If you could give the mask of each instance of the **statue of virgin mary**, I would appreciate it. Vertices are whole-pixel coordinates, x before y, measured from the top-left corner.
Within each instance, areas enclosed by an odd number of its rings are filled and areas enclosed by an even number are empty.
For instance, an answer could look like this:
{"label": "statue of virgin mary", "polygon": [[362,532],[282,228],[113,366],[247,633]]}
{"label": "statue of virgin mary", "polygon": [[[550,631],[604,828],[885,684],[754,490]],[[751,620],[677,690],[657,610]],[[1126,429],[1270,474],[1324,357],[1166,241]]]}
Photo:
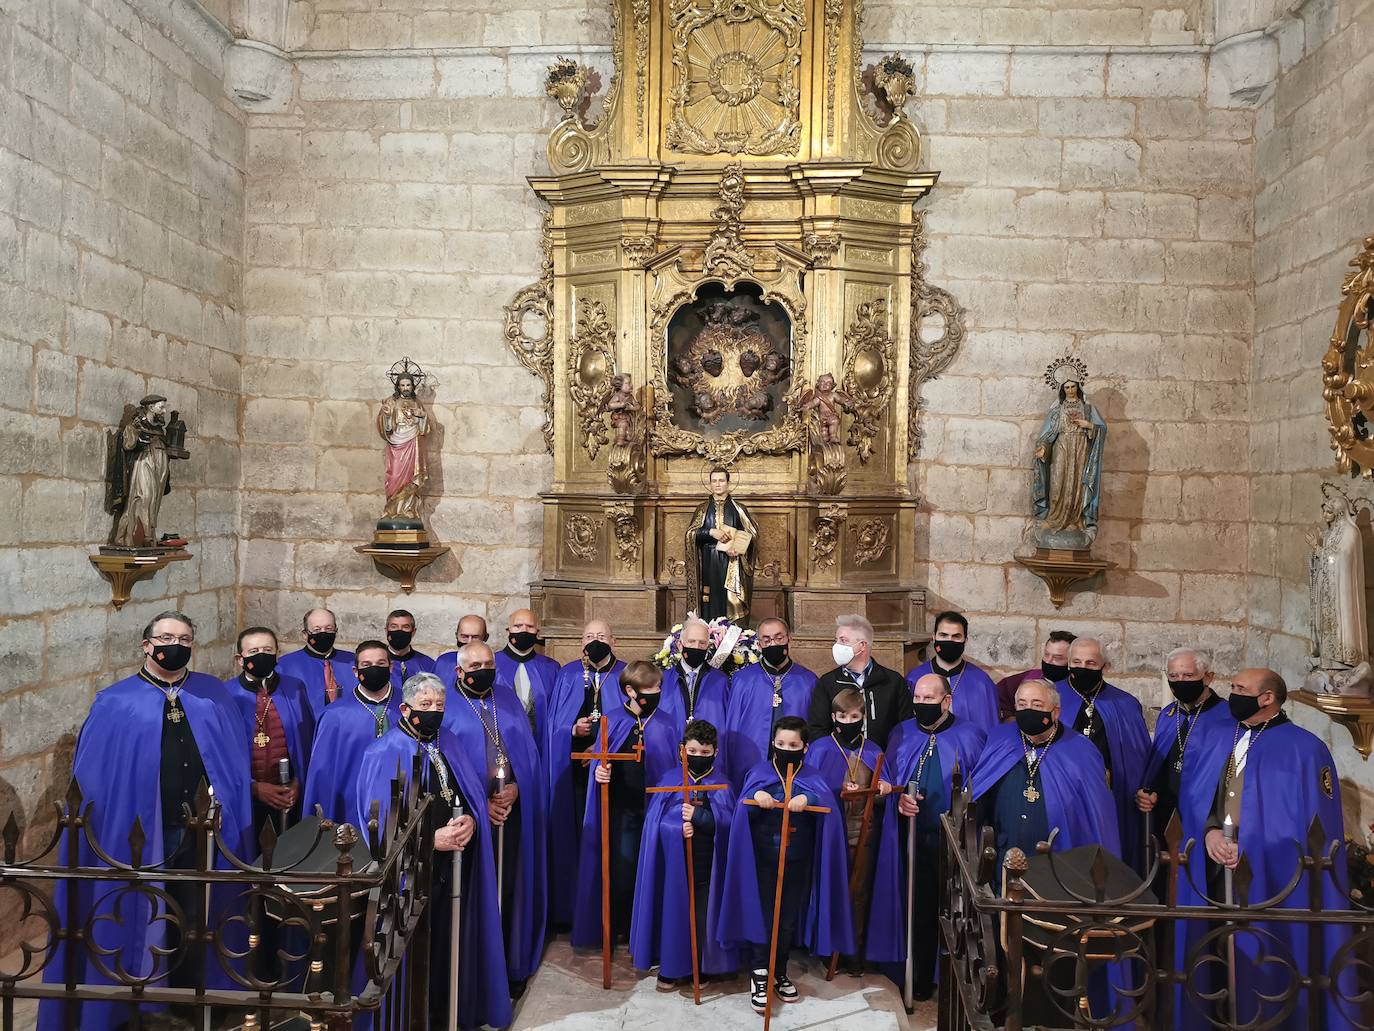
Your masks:
{"label": "statue of virgin mary", "polygon": [[1047,412],[1036,440],[1032,473],[1032,507],[1036,522],[1031,537],[1036,546],[1046,549],[1088,551],[1097,533],[1101,491],[1102,457],[1108,429],[1099,412],[1087,399],[1082,387],[1087,377],[1087,367],[1079,358],[1063,357],[1051,365],[1044,376],[1049,386],[1057,388],[1058,400]]}

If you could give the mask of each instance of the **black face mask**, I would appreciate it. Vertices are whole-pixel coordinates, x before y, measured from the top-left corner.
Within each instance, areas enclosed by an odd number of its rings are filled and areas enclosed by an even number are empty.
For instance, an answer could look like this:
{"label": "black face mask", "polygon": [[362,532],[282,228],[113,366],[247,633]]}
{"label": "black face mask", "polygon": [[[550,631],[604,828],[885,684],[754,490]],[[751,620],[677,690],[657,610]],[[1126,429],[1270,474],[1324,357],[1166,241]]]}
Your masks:
{"label": "black face mask", "polygon": [[400,653],[405,652],[409,647],[413,639],[414,635],[412,631],[397,630],[389,630],[387,634],[388,643],[393,651]]}
{"label": "black face mask", "polygon": [[277,662],[277,655],[269,653],[258,653],[243,658],[243,667],[249,675],[259,679],[263,679],[269,676],[274,672]]}
{"label": "black face mask", "polygon": [[585,644],[583,649],[585,657],[595,666],[600,666],[612,653],[611,645],[604,641],[595,639]]}
{"label": "black face mask", "polygon": [[863,722],[861,720],[850,723],[842,723],[834,720],[834,732],[839,741],[847,747],[855,747],[863,737]]}
{"label": "black face mask", "polygon": [[519,651],[527,651],[533,648],[538,642],[538,634],[528,631],[517,631],[509,633],[508,637],[508,641],[511,647]]}
{"label": "black face mask", "polygon": [[177,643],[168,645],[154,644],[152,654],[153,659],[161,668],[171,671],[176,671],[182,669],[188,665],[193,651],[190,646]]}
{"label": "black face mask", "polygon": [[358,667],[357,672],[359,682],[364,689],[375,693],[386,687],[390,682],[390,668],[383,666]]}
{"label": "black face mask", "polygon": [[1204,681],[1176,680],[1168,680],[1169,688],[1177,700],[1184,705],[1194,705],[1202,695],[1206,687]]}
{"label": "black face mask", "polygon": [[921,702],[913,704],[914,715],[919,725],[929,728],[939,721],[944,712],[942,703]]}
{"label": "black face mask", "polygon": [[934,644],[934,650],[942,662],[953,665],[963,657],[966,642],[950,640],[936,640]]}
{"label": "black face mask", "polygon": [[484,696],[492,690],[496,677],[496,670],[489,668],[482,668],[463,672],[463,683],[466,690],[476,696]]}
{"label": "black face mask", "polygon": [[632,693],[629,698],[638,706],[640,718],[647,718],[657,709],[660,699],[660,693],[649,694],[645,693]]}
{"label": "black face mask", "polygon": [[784,644],[765,645],[761,650],[762,659],[769,665],[775,668],[780,667],[788,659],[788,645]]}
{"label": "black face mask", "polygon": [[781,749],[774,745],[770,745],[769,752],[770,760],[781,770],[785,771],[790,768],[799,768],[804,760],[804,749]]}
{"label": "black face mask", "polygon": [[1070,668],[1068,676],[1070,685],[1081,694],[1094,692],[1103,683],[1103,675],[1101,670],[1082,667]]}
{"label": "black face mask", "polygon": [[705,663],[710,652],[708,648],[688,647],[682,648],[682,657],[685,664],[695,668],[700,667]]}
{"label": "black face mask", "polygon": [[1233,692],[1228,699],[1228,707],[1233,718],[1240,722],[1244,722],[1254,717],[1261,708],[1258,697],[1237,694]]}
{"label": "black face mask", "polygon": [[440,711],[433,711],[411,710],[407,717],[418,738],[425,740],[432,739],[437,735],[442,725],[444,713]]}
{"label": "black face mask", "polygon": [[317,632],[307,634],[306,640],[309,648],[318,654],[327,655],[334,649],[337,636],[335,632]]}
{"label": "black face mask", "polygon": [[689,773],[698,778],[703,777],[712,770],[715,760],[715,756],[687,755],[687,761]]}
{"label": "black face mask", "polygon": [[1016,724],[1022,733],[1032,737],[1044,733],[1053,725],[1053,715],[1049,712],[1030,708],[1016,710],[1015,715]]}
{"label": "black face mask", "polygon": [[1043,677],[1052,682],[1061,682],[1068,677],[1069,668],[1067,665],[1053,664],[1042,661],[1040,667]]}

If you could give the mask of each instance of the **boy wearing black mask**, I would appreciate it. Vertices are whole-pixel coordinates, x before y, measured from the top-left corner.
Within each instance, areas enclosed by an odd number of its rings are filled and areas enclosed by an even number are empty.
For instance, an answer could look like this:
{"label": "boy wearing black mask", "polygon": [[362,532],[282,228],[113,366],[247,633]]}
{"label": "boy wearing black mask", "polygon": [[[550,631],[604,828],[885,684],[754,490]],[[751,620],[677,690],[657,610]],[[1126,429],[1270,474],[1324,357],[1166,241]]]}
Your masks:
{"label": "boy wearing black mask", "polygon": [[963,720],[974,723],[987,733],[999,722],[997,687],[987,672],[964,657],[968,634],[968,621],[960,612],[946,611],[936,615],[932,645],[932,656],[929,661],[913,669],[906,677],[907,684],[912,690],[920,677],[933,672],[944,677],[950,685],[953,711]]}
{"label": "boy wearing black mask", "polygon": [[[629,943],[636,970],[658,969],[657,987],[661,991],[674,991],[680,982],[692,978],[691,929],[688,910],[689,898],[694,894],[699,971],[703,975],[732,975],[738,968],[738,955],[733,949],[722,949],[715,940],[727,846],[735,805],[735,795],[727,786],[722,790],[694,792],[685,803],[681,793],[663,792],[653,794],[646,813],[636,878],[636,896]],[[688,723],[681,741],[687,757],[689,783],[705,785],[726,785],[725,777],[718,764],[716,727],[702,719]],[[660,779],[657,787],[677,787],[683,783],[680,764]],[[692,850],[693,893],[688,892],[686,852]]]}
{"label": "boy wearing black mask", "polygon": [[608,763],[594,762],[585,803],[571,937],[574,948],[600,948],[602,944],[601,823],[602,818],[600,784],[609,784],[611,926],[615,941],[628,937],[636,889],[635,879],[646,808],[645,786],[658,784],[668,772],[679,767],[679,732],[670,722],[659,717],[663,671],[650,663],[638,660],[627,665],[619,679],[623,691],[621,704],[602,715],[607,723],[607,744],[612,753],[624,755],[639,752],[637,760],[618,760]]}
{"label": "boy wearing black mask", "polygon": [[416,631],[415,617],[408,610],[396,609],[388,613],[386,624],[386,640],[391,662],[392,682],[398,693],[406,680],[418,672],[435,672],[435,659],[412,648],[412,644]]}
{"label": "boy wearing black mask", "polygon": [[[725,894],[716,935],[722,948],[739,948],[751,971],[751,1005],[761,1013],[766,1007],[770,941],[775,950],[774,994],[785,1002],[797,1001],[800,993],[787,976],[788,955],[798,936],[809,928],[811,939],[803,943],[819,956],[854,953],[844,826],[838,798],[814,769],[805,767],[807,724],[801,718],[787,716],[777,720],[768,757],[756,765],[746,777],[731,829],[725,881]],[[776,941],[772,941],[785,785],[789,771],[795,771],[790,802],[789,830]],[[808,806],[825,807],[827,813],[806,812]]]}

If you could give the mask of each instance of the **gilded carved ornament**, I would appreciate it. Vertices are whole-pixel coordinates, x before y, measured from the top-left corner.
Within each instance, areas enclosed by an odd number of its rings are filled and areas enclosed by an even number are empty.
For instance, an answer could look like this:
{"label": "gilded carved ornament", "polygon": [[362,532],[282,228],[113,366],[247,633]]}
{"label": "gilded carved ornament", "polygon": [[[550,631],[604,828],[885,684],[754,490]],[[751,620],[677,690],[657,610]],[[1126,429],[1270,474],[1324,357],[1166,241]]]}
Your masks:
{"label": "gilded carved ornament", "polygon": [[552,455],[554,433],[553,390],[554,368],[553,291],[554,269],[551,241],[552,214],[545,214],[541,236],[542,256],[540,277],[537,282],[521,289],[504,309],[506,342],[508,346],[522,366],[541,379],[544,387],[542,401],[545,419],[542,431],[547,449]]}
{"label": "gilded carved ornament", "polygon": [[569,344],[568,370],[570,395],[573,403],[581,444],[590,459],[595,459],[608,440],[607,426],[603,417],[606,403],[612,393],[615,361],[614,334],[604,303],[598,301],[581,301],[578,306],[577,334]]}
{"label": "gilded carved ornament", "polygon": [[840,38],[845,0],[826,0],[824,16],[825,20],[826,60],[825,72],[826,80],[826,108],[827,138],[833,141],[834,133],[836,84],[837,80]]}
{"label": "gilded carved ornament", "polygon": [[1344,277],[1341,288],[1342,300],[1328,348],[1322,359],[1323,394],[1337,466],[1341,472],[1374,479],[1374,351],[1371,347],[1371,331],[1374,326],[1374,236],[1365,237],[1361,250],[1349,263],[1350,271]]}
{"label": "gilded carved ornament", "polygon": [[818,268],[829,268],[842,242],[838,234],[821,234],[813,232],[807,232],[803,237],[803,250],[812,261],[813,265]]}
{"label": "gilded carved ornament", "polygon": [[594,562],[598,556],[600,534],[605,520],[595,518],[584,513],[570,513],[565,520],[565,542],[569,551],[576,557],[586,562]]}
{"label": "gilded carved ornament", "polygon": [[[911,298],[907,461],[911,463],[916,461],[921,441],[920,415],[921,401],[920,388],[926,382],[935,378],[949,366],[961,347],[966,333],[964,309],[949,291],[930,285],[926,279],[928,267],[924,262],[924,252],[928,242],[926,232],[924,211],[915,214],[911,279]],[[926,335],[924,330],[927,320],[940,322],[939,334]]]}
{"label": "gilded carved ornament", "polygon": [[860,524],[851,523],[849,529],[855,539],[854,554],[855,564],[860,566],[873,564],[881,560],[887,553],[890,541],[890,528],[887,522],[871,517]]}
{"label": "gilded carved ornament", "polygon": [[673,82],[669,95],[668,146],[675,151],[700,154],[747,154],[757,156],[798,153],[801,135],[800,87],[801,39],[806,20],[804,0],[671,0],[668,29],[671,35]]}
{"label": "gilded carved ornament", "polygon": [[875,442],[882,430],[881,425],[895,390],[895,343],[888,331],[888,313],[886,301],[879,299],[857,305],[854,319],[845,334],[844,374],[842,387],[852,419],[846,444],[856,451],[861,463],[866,464],[872,456]]}
{"label": "gilded carved ornament", "polygon": [[812,563],[819,569],[830,569],[835,563],[840,531],[845,518],[843,511],[838,505],[831,505],[817,515],[813,523],[809,539],[809,545]]}
{"label": "gilded carved ornament", "polygon": [[728,280],[734,280],[753,272],[754,259],[745,246],[742,237],[742,213],[745,206],[745,180],[742,163],[736,162],[724,167],[719,188],[720,204],[710,213],[717,223],[705,250],[703,264],[706,273]]}
{"label": "gilded carved ornament", "polygon": [[631,567],[637,564],[642,550],[642,539],[638,522],[635,515],[633,506],[627,503],[620,503],[610,507],[609,514],[616,539],[617,559],[623,566]]}
{"label": "gilded carved ornament", "polygon": [[551,169],[556,174],[584,171],[599,163],[607,162],[611,157],[610,130],[616,116],[620,94],[620,71],[624,58],[624,39],[620,16],[620,4],[612,3],[613,25],[612,52],[615,70],[606,96],[603,117],[594,124],[587,124],[580,113],[591,74],[591,70],[567,58],[561,58],[548,69],[544,90],[559,103],[564,115],[549,136],[547,152]]}

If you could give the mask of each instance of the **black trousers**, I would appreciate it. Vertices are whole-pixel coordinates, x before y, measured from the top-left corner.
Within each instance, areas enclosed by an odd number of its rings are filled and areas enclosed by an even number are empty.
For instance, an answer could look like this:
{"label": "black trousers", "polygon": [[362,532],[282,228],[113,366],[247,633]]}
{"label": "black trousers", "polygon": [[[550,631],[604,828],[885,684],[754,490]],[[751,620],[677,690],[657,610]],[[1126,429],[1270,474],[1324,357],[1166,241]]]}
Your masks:
{"label": "black trousers", "polygon": [[508,943],[512,940],[511,929],[515,911],[515,900],[519,883],[522,832],[521,819],[521,801],[517,798],[502,829],[495,826],[491,827],[493,859],[497,854],[497,842],[502,840],[501,904],[503,939]]}
{"label": "black trousers", "polygon": [[940,944],[938,917],[940,894],[940,883],[936,872],[939,868],[940,850],[938,844],[925,848],[918,842],[916,859],[918,873],[912,903],[914,907],[913,964],[913,984],[918,986],[933,984]]}
{"label": "black trousers", "polygon": [[[805,908],[811,887],[811,863],[809,855],[802,855],[795,860],[789,859],[785,864],[775,957],[777,975],[785,975],[787,971],[787,959],[795,941],[802,914]],[[765,849],[756,849],[755,862],[761,905],[765,923],[765,933],[771,931],[777,883],[777,855]],[[766,969],[769,962],[768,944],[752,943],[748,951],[748,960],[751,970]]]}
{"label": "black trousers", "polygon": [[624,805],[617,807],[613,802],[610,826],[611,860],[610,858],[612,931],[616,938],[629,935],[634,897],[644,813],[643,809]]}

